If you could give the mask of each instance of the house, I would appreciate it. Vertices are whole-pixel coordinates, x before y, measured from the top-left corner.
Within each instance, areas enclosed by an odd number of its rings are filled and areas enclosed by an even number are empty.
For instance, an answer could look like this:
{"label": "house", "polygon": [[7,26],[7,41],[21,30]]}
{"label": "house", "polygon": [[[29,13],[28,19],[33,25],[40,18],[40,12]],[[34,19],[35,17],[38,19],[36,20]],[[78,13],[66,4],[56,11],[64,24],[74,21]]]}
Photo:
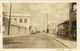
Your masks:
{"label": "house", "polygon": [[49,33],[52,34],[57,34],[57,26],[53,23],[52,22],[49,26]]}
{"label": "house", "polygon": [[[16,15],[12,15],[10,21],[10,31],[9,28],[9,16],[7,15],[6,17],[2,17],[4,18],[3,21],[3,25],[4,29],[3,36],[8,36],[6,35],[13,36],[17,36],[28,35],[29,33],[30,20],[30,16],[24,16]],[[9,34],[8,32],[9,30]]]}
{"label": "house", "polygon": [[18,24],[25,26],[27,28],[29,28],[30,24],[30,15],[12,15],[11,17],[11,21]]}
{"label": "house", "polygon": [[71,3],[70,5],[70,9],[69,20],[62,23],[58,25],[58,34],[68,36],[66,37],[75,38],[76,40],[77,34],[77,26],[76,28],[77,24],[77,18],[76,20],[77,15],[76,17],[77,6],[76,8],[77,4],[75,3]]}
{"label": "house", "polygon": [[68,27],[69,21],[66,21],[58,25],[58,30],[57,34],[60,35],[64,36],[68,36]]}

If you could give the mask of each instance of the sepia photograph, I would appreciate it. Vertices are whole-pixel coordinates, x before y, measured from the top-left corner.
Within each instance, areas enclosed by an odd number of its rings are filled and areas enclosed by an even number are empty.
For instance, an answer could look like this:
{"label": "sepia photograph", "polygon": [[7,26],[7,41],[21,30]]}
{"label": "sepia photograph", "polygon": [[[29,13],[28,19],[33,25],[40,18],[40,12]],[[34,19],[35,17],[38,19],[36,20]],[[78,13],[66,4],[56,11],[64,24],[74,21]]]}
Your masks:
{"label": "sepia photograph", "polygon": [[[57,48],[72,49],[76,49],[77,47],[77,15],[76,17],[77,13],[77,2],[70,2],[72,3],[68,2],[70,3],[2,3],[2,12],[3,24],[2,29],[3,27],[2,33],[3,31],[3,48],[9,48],[7,49],[12,48]],[[65,51],[63,50],[56,50],[59,51]],[[70,50],[65,50],[68,51]]]}

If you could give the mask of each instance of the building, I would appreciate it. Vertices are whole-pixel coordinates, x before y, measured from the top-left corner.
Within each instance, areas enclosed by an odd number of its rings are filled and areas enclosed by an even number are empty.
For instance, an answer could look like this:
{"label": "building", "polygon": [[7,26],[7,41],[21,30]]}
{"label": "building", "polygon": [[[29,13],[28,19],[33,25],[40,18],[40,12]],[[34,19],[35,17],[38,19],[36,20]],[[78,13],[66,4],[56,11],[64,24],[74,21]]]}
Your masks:
{"label": "building", "polygon": [[59,24],[58,27],[58,34],[65,35],[67,37],[69,37],[75,39],[77,38],[77,26],[76,28],[77,24],[77,21],[76,16],[77,18],[76,14],[77,6],[76,8],[77,4],[75,3],[70,3],[70,9],[69,20]]}
{"label": "building", "polygon": [[68,30],[69,21],[66,21],[58,25],[58,30],[57,34],[60,35],[64,36],[68,36],[69,31]]}
{"label": "building", "polygon": [[[17,36],[28,35],[29,33],[30,20],[30,16],[23,16],[17,15],[19,16],[15,15],[12,15],[10,21],[10,31],[9,28],[9,16],[8,15],[4,17],[3,18],[3,25],[4,29],[3,34],[5,36],[9,35],[10,36]],[[8,32],[9,30],[9,34]]]}
{"label": "building", "polygon": [[57,26],[53,23],[49,25],[49,33],[52,34],[57,34]]}
{"label": "building", "polygon": [[23,15],[12,15],[11,20],[13,22],[24,26],[28,28],[29,28],[30,24],[30,15],[25,16]]}
{"label": "building", "polygon": [[69,34],[71,38],[75,38],[76,40],[77,34],[77,26],[76,28],[77,24],[77,18],[76,20],[77,16],[77,12],[76,14],[77,10],[77,3],[73,3],[69,6],[71,6],[70,11],[70,16],[69,20],[70,18],[69,23],[69,30],[70,30]]}

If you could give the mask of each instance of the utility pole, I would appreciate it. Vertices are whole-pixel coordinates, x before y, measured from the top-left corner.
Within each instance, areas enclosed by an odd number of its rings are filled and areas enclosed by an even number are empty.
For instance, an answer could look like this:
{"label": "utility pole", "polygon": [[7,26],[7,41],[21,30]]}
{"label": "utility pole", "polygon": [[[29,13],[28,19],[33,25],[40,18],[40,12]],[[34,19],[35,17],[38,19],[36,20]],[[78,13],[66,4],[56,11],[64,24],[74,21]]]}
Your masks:
{"label": "utility pole", "polygon": [[10,10],[9,19],[8,30],[8,37],[10,34],[10,25],[11,21],[10,23],[11,19],[11,15],[12,7],[12,3],[10,3]]}
{"label": "utility pole", "polygon": [[71,37],[71,32],[70,34],[71,30],[71,14],[72,4],[70,2],[69,7],[69,37]]}
{"label": "utility pole", "polygon": [[48,12],[47,14],[47,27],[48,25]]}
{"label": "utility pole", "polygon": [[48,25],[48,12],[47,15],[47,34],[49,32]]}

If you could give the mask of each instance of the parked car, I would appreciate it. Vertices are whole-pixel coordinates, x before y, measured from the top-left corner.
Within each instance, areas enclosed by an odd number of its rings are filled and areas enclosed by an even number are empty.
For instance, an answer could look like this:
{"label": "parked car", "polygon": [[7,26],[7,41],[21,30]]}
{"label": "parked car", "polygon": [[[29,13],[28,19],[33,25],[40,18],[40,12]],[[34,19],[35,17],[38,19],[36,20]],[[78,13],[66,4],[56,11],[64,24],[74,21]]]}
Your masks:
{"label": "parked car", "polygon": [[36,34],[36,31],[32,30],[31,33],[32,34]]}
{"label": "parked car", "polygon": [[31,29],[31,34],[36,34],[36,29],[34,28]]}

